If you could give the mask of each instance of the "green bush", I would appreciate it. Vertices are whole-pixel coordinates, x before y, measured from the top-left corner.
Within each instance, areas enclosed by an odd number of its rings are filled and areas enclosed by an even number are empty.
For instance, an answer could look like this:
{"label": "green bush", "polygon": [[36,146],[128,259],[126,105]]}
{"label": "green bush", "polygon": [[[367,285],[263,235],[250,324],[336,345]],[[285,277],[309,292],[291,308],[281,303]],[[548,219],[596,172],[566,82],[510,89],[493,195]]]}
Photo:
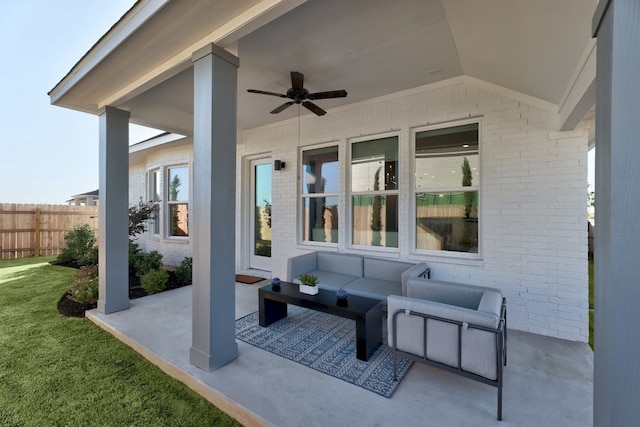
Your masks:
{"label": "green bush", "polygon": [[192,285],[192,257],[185,257],[175,271],[175,274],[179,282],[185,285]]}
{"label": "green bush", "polygon": [[137,258],[134,263],[135,274],[141,278],[151,271],[155,270],[159,270],[162,266],[162,261],[163,255],[158,252],[154,250],[147,253],[143,252],[139,252],[137,255]]}
{"label": "green bush", "polygon": [[92,265],[90,266],[83,266],[76,272],[74,281],[69,289],[72,299],[81,304],[95,304],[98,299],[99,288],[98,275],[98,265]]}
{"label": "green bush", "polygon": [[55,263],[62,264],[72,263],[78,266],[95,265],[98,263],[98,249],[96,245],[97,240],[95,234],[88,224],[82,224],[65,233],[65,247],[55,260]]}
{"label": "green bush", "polygon": [[148,294],[153,294],[165,290],[167,282],[169,278],[169,274],[164,270],[154,270],[147,273],[142,277],[141,282],[142,286]]}
{"label": "green bush", "polygon": [[139,262],[140,254],[144,253],[140,248],[138,244],[130,240],[129,241],[129,250],[128,248],[129,256],[128,258],[129,262],[129,271],[130,275],[135,275],[136,271],[135,265]]}

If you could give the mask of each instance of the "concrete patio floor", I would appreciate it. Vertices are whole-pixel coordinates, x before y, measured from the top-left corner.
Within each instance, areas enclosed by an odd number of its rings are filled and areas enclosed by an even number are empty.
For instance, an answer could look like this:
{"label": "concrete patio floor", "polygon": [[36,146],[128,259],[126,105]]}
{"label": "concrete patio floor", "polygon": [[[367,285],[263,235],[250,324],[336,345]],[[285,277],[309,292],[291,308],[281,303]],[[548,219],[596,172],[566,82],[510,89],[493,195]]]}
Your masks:
{"label": "concrete patio floor", "polygon": [[[511,330],[508,336],[508,365],[505,370],[503,421],[496,420],[496,388],[417,363],[413,365],[393,396],[389,399],[257,348],[238,340],[239,358],[215,371],[207,373],[190,364],[192,291],[190,286],[131,301],[131,309],[107,315],[92,310],[87,317],[133,348],[166,372],[189,386],[244,425],[313,426],[592,426],[593,372],[593,354],[588,345]],[[258,310],[257,290],[268,281],[252,285],[236,283],[236,319]]]}

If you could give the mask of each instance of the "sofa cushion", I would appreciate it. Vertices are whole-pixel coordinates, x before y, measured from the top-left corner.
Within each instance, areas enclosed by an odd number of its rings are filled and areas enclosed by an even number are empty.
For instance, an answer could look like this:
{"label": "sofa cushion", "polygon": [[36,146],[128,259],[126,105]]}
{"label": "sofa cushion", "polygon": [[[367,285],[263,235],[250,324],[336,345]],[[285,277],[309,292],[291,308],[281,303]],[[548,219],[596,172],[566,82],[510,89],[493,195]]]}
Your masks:
{"label": "sofa cushion", "polygon": [[317,252],[317,269],[323,271],[345,275],[360,277],[363,275],[363,262],[362,257],[354,255],[323,252]]}
{"label": "sofa cushion", "polygon": [[287,280],[292,281],[302,274],[318,269],[317,264],[317,256],[316,252],[311,252],[305,254],[299,255],[288,259],[287,264]]}
{"label": "sofa cushion", "polygon": [[478,308],[483,294],[486,288],[463,285],[455,283],[418,278],[410,278],[407,282],[407,296],[409,297],[432,301],[459,307],[475,310]]}
{"label": "sofa cushion", "polygon": [[[357,277],[353,276],[335,273],[327,271],[319,270],[314,270],[307,273],[316,276],[318,279],[318,286],[323,289],[333,290],[336,291],[347,284],[357,279]],[[299,282],[297,278],[294,278],[294,284]]]}
{"label": "sofa cushion", "polygon": [[380,299],[386,304],[386,297],[390,295],[402,295],[402,287],[400,282],[375,279],[371,278],[359,278],[343,287],[350,294],[372,298]]}
{"label": "sofa cushion", "polygon": [[404,272],[413,266],[413,264],[390,260],[368,258],[364,258],[363,262],[364,268],[364,277],[382,280],[392,282],[396,282],[400,283],[402,274]]}

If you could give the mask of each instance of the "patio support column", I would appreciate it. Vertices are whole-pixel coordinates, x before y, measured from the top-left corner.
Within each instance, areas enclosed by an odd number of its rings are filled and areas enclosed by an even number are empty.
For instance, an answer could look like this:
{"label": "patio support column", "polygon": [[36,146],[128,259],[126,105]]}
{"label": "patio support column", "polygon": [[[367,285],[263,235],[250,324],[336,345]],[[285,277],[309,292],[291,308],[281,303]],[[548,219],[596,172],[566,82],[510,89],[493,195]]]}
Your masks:
{"label": "patio support column", "polygon": [[192,346],[190,350],[190,362],[205,371],[212,371],[235,359],[239,353],[235,337],[235,224],[236,180],[236,134],[237,76],[238,58],[218,46],[211,44],[195,52],[192,57],[194,65],[194,155],[192,228],[193,256],[193,277]]}
{"label": "patio support column", "polygon": [[129,112],[106,106],[99,113],[99,287],[98,311],[106,314],[126,309],[130,307],[128,276],[128,233],[129,135]]}
{"label": "patio support column", "polygon": [[640,110],[640,27],[640,3],[636,0],[600,0],[593,21],[594,33],[597,37],[596,179],[595,274],[594,415],[594,426],[640,426],[640,406],[637,401],[640,388],[640,277],[638,267],[640,240],[640,194],[640,127],[637,120]]}

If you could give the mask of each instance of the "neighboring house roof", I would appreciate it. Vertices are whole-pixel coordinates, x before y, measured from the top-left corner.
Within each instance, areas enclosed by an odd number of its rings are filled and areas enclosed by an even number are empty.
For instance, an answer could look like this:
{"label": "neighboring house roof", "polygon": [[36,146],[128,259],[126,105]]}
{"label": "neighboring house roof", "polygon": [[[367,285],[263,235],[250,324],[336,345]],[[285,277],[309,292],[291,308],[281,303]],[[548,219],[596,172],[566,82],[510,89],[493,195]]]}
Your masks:
{"label": "neighboring house roof", "polygon": [[72,196],[72,197],[64,202],[68,203],[73,202],[77,200],[88,199],[93,198],[97,199],[99,196],[99,190],[95,190],[89,192],[77,194]]}
{"label": "neighboring house roof", "polygon": [[71,197],[93,196],[99,196],[99,190],[95,190],[89,192],[77,194]]}
{"label": "neighboring house roof", "polygon": [[49,93],[53,104],[96,114],[105,104],[131,111],[131,122],[190,135],[193,122],[193,80],[191,54],[209,43],[215,43],[238,55],[241,65],[238,71],[238,126],[241,130],[296,117],[299,111],[293,107],[277,115],[266,114],[277,105],[276,100],[247,93],[248,88],[279,92],[289,88],[289,71],[303,71],[309,91],[347,89],[348,98],[323,100],[322,108],[329,109],[421,86],[465,76],[507,90],[512,98],[519,94],[558,114],[556,128],[571,129],[595,103],[595,43],[591,37],[591,20],[597,1],[593,0],[484,1],[462,0],[402,0],[376,3],[375,8],[366,0],[327,0],[320,2],[297,0],[220,0],[212,2],[196,2],[186,9],[177,1],[137,2]]}

